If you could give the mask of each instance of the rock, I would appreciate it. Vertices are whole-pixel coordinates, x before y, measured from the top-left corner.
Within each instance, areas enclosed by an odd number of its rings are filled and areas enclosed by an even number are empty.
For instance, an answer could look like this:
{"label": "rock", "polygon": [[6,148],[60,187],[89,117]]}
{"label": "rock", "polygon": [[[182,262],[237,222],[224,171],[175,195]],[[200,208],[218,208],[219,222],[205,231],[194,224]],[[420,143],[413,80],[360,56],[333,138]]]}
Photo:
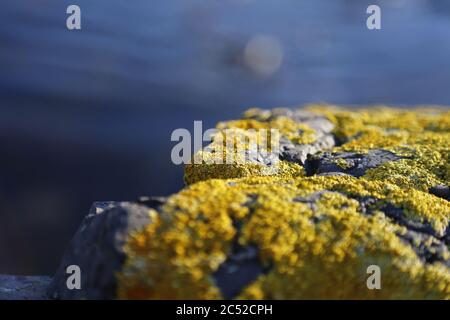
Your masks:
{"label": "rock", "polygon": [[448,201],[450,201],[450,187],[445,185],[438,185],[431,187],[429,190],[429,192]]}
{"label": "rock", "polygon": [[[279,154],[262,153],[257,145],[245,145],[243,156],[247,163],[217,164],[205,162],[219,153],[220,141],[214,141],[197,155],[200,163],[187,166],[185,172],[186,188],[168,198],[144,197],[135,202],[96,202],[74,237],[48,290],[49,297],[59,299],[294,299],[450,299],[450,219],[448,146],[450,142],[450,112],[441,109],[401,110],[386,108],[347,110],[334,107],[316,106],[308,110],[280,108],[271,110],[252,109],[246,112],[243,119],[218,124],[221,133],[227,130],[241,143],[248,137],[261,137],[247,131],[251,128],[277,129],[281,133]],[[80,266],[82,273],[82,290],[68,290],[66,286],[66,267],[73,264]],[[366,285],[367,269],[371,265],[379,266],[382,273],[382,290],[369,290]],[[238,156],[233,148],[224,155]],[[13,287],[0,283],[0,289]]]}
{"label": "rock", "polygon": [[334,141],[333,137],[329,134],[324,134],[313,143],[309,144],[297,144],[293,143],[289,140],[285,139],[281,139],[280,144],[281,153],[280,155],[280,159],[295,163],[304,164],[308,156],[315,154],[320,151],[328,149],[334,146]]}
{"label": "rock", "polygon": [[[320,151],[332,148],[335,144],[334,136],[330,133],[335,126],[325,117],[308,111],[297,109],[299,110],[292,110],[291,113],[285,111],[285,115],[291,118],[295,121],[303,124],[309,127],[315,131],[315,141],[308,144],[301,144],[293,142],[283,137],[280,142],[280,148],[281,152],[280,159],[302,164],[304,164],[308,155],[314,154]],[[275,112],[273,113],[280,114],[280,112]]]}
{"label": "rock", "polygon": [[[135,231],[150,223],[149,208],[143,205],[123,202],[96,202],[92,207],[88,216],[86,216],[65,253],[58,269],[48,290],[48,295],[54,299],[111,299],[115,297],[116,287],[116,280],[115,273],[120,270],[126,258],[123,246],[131,232]],[[68,276],[65,269],[72,264],[80,267],[81,273],[81,290],[68,290],[66,283]]]}
{"label": "rock", "polygon": [[431,263],[440,262],[444,264],[450,269],[450,253],[448,248],[444,240],[429,235],[425,233],[417,232],[412,230],[408,230],[407,232],[402,234],[398,234],[398,236],[406,241],[414,250],[424,263]]}
{"label": "rock", "polygon": [[[282,108],[271,110],[251,109],[242,119],[218,125],[220,129],[237,130],[240,135],[245,128],[276,128],[281,134],[278,166],[291,169],[298,165],[304,170],[275,170],[275,160],[267,161],[252,149],[246,151],[250,161],[244,164],[215,166],[205,163],[186,167],[186,182],[193,185],[168,200],[173,204],[158,215],[173,218],[161,220],[163,233],[149,229],[142,233],[140,242],[130,246],[133,257],[124,267],[119,293],[120,298],[190,298],[194,299],[217,298],[283,299],[306,298],[450,298],[449,253],[448,249],[450,206],[448,202],[435,196],[448,195],[445,187],[433,187],[448,182],[448,145],[450,141],[449,114],[442,111],[404,111],[386,108],[359,110],[344,110],[332,108],[320,108],[315,112]],[[380,265],[384,282],[389,288],[379,292],[367,290],[364,283],[365,268],[372,264]],[[151,258],[139,254],[143,242],[147,244],[144,250],[153,253]],[[202,156],[214,153],[214,142]],[[166,270],[165,278],[159,278],[158,269]],[[165,295],[157,288],[169,288],[170,294]],[[189,291],[175,285],[180,283],[190,287]],[[174,252],[172,241],[180,245]],[[180,239],[169,241],[169,235]],[[210,226],[212,220],[222,222]],[[194,244],[186,239],[197,239]],[[148,281],[153,285],[142,285]]]}
{"label": "rock", "polygon": [[375,149],[367,151],[367,154],[360,154],[352,152],[346,152],[332,153],[328,152],[308,158],[309,164],[308,164],[311,169],[310,175],[315,174],[324,174],[332,172],[340,172],[351,175],[356,177],[360,177],[364,175],[368,169],[376,168],[384,163],[395,161],[402,159],[403,157],[394,154],[388,151],[380,149]]}
{"label": "rock", "polygon": [[225,299],[233,299],[248,285],[254,281],[261,275],[267,273],[268,267],[263,266],[259,258],[258,248],[254,246],[240,246],[239,244],[235,243],[232,251],[230,255],[224,263],[222,263],[213,275],[214,280],[216,285],[219,289]]}
{"label": "rock", "polygon": [[[138,233],[139,237],[129,240],[129,258],[122,270],[119,285],[119,298],[147,299],[213,299],[217,298],[280,299],[322,298],[389,299],[397,297],[422,299],[427,298],[441,299],[450,297],[449,253],[445,241],[448,218],[440,214],[449,211],[450,205],[444,200],[422,191],[397,188],[393,185],[347,176],[312,177],[288,179],[274,177],[251,177],[228,180],[213,179],[196,183],[168,199],[168,205],[160,209],[156,228],[148,228]],[[381,266],[384,290],[378,291],[368,290],[365,284],[367,267],[374,264]]]}
{"label": "rock", "polygon": [[[256,109],[246,113],[243,120],[226,122],[219,124],[219,128],[223,134],[233,135],[240,141],[252,137],[256,139],[255,135],[247,134],[241,131],[253,125],[259,129],[275,129],[280,133],[279,146],[278,152],[265,154],[266,148],[261,148],[261,145],[250,145],[243,151],[244,164],[239,163],[220,165],[207,165],[215,155],[224,153],[222,140],[213,142],[194,156],[197,161],[204,163],[187,165],[185,172],[185,181],[189,184],[211,178],[230,178],[259,175],[266,176],[298,174],[308,155],[333,147],[335,143],[334,137],[331,132],[334,126],[325,116],[299,109],[295,110],[280,108],[271,111]],[[237,156],[238,150],[225,150],[225,154]],[[285,163],[291,163],[287,169]]]}
{"label": "rock", "polygon": [[47,300],[46,290],[51,280],[51,278],[47,276],[24,276],[4,275],[0,275],[0,300]]}

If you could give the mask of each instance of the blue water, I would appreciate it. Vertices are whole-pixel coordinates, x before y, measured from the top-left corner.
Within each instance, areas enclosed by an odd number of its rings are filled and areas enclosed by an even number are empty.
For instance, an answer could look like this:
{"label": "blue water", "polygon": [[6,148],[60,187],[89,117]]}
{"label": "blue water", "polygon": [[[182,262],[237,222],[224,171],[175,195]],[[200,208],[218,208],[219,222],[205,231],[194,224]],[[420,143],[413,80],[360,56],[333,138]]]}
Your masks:
{"label": "blue water", "polygon": [[[181,0],[160,1],[90,0],[62,1],[3,0],[0,14],[0,216],[0,272],[31,273],[52,272],[62,251],[93,200],[133,199],[140,195],[166,195],[182,187],[182,169],[170,164],[170,133],[181,126],[192,130],[193,120],[203,120],[206,128],[220,120],[236,117],[248,107],[290,106],[314,102],[326,102],[356,106],[366,104],[393,104],[403,106],[426,104],[450,105],[450,2],[442,0],[223,0],[219,1]],[[273,74],[262,76],[250,67],[243,57],[247,45],[257,34],[276,39],[282,53],[282,63]],[[65,26],[66,6],[78,3],[82,12],[82,31],[68,31]],[[382,10],[382,30],[370,31],[366,28],[366,9],[369,4],[379,4]]]}

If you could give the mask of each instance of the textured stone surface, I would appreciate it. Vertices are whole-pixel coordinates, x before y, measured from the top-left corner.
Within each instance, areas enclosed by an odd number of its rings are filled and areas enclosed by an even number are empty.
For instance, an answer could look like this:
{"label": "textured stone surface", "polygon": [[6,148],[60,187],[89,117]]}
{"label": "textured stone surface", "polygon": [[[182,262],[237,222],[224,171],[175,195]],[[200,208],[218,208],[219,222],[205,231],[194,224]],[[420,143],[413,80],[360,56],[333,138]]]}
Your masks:
{"label": "textured stone surface", "polygon": [[0,275],[0,300],[44,300],[48,299],[46,294],[46,290],[52,278],[45,276],[22,276],[4,275]]}
{"label": "textured stone surface", "polygon": [[237,296],[246,286],[250,284],[267,271],[260,261],[258,249],[254,246],[241,246],[235,243],[229,256],[219,267],[213,275],[213,278],[216,285],[225,299],[231,299]]}
{"label": "textured stone surface", "polygon": [[429,190],[429,192],[437,196],[445,199],[449,201],[450,201],[450,187],[445,185],[438,185],[431,187]]}
{"label": "textured stone surface", "polygon": [[[130,233],[146,225],[150,220],[148,213],[148,207],[139,204],[111,202],[98,202],[93,205],[88,216],[84,220],[71,242],[63,257],[60,265],[48,290],[48,295],[54,299],[110,299],[115,297],[116,285],[115,273],[119,271],[126,258],[123,247]],[[81,270],[81,290],[69,290],[66,285],[68,275],[65,269],[70,265],[78,265]]]}
{"label": "textured stone surface", "polygon": [[[335,139],[331,132],[335,125],[324,116],[316,113],[300,109],[277,108],[271,111],[267,110],[251,109],[246,112],[243,119],[221,123],[217,126],[225,137],[224,141],[234,138],[241,141],[241,144],[245,144],[247,139],[260,139],[259,134],[252,134],[245,130],[274,129],[280,133],[278,150],[275,155],[271,153],[267,154],[265,148],[261,148],[261,144],[247,146],[243,152],[242,158],[246,161],[243,165],[239,161],[235,164],[219,165],[212,165],[206,164],[218,154],[231,155],[241,160],[237,150],[222,150],[223,146],[221,135],[217,135],[213,142],[202,151],[195,155],[194,159],[204,163],[188,165],[185,172],[185,180],[188,184],[212,178],[231,178],[260,175],[265,176],[288,175],[297,175],[303,172],[302,166],[309,155],[334,147]],[[227,160],[225,155],[223,162]]]}
{"label": "textured stone surface", "polygon": [[[205,163],[187,166],[185,179],[189,187],[169,199],[170,204],[157,213],[157,217],[171,217],[159,220],[154,228],[148,228],[131,239],[127,247],[130,256],[120,277],[119,296],[123,298],[245,298],[257,299],[334,298],[435,299],[450,298],[449,249],[449,229],[450,206],[448,201],[450,125],[450,112],[443,110],[400,110],[385,108],[348,110],[332,107],[316,106],[308,111],[283,109],[268,110],[250,109],[242,119],[223,123],[217,127],[221,130],[233,130],[242,136],[246,129],[273,128],[281,132],[279,162],[266,161],[257,156],[249,157],[252,161],[243,164],[215,165],[206,163],[220,144],[213,142],[206,152],[197,154]],[[372,264],[379,265],[382,271],[383,290],[368,290],[365,283],[367,267]],[[224,152],[234,155],[235,149],[228,149]],[[165,269],[164,277],[159,274],[159,269]],[[149,257],[141,252],[153,252]]]}
{"label": "textured stone surface", "polygon": [[[450,111],[438,109],[402,110],[386,108],[349,110],[325,106],[314,106],[307,110],[279,108],[271,110],[251,109],[245,113],[243,119],[218,124],[219,131],[244,144],[247,138],[261,138],[247,129],[277,129],[280,133],[280,152],[275,155],[261,152],[258,145],[246,145],[243,155],[247,162],[231,164],[216,164],[207,162],[216,155],[223,141],[215,140],[204,150],[196,155],[200,163],[187,166],[185,172],[186,188],[167,198],[144,197],[133,203],[101,202],[94,204],[71,243],[48,291],[52,298],[129,299],[207,299],[230,298],[269,299],[337,298],[356,299],[450,299],[450,205],[449,201],[450,167]],[[67,290],[65,268],[70,264],[78,264],[82,270],[82,291]],[[368,290],[366,286],[366,268],[373,264],[380,266],[382,274],[382,290]],[[234,149],[227,149],[222,156],[240,157]]]}
{"label": "textured stone surface", "polygon": [[[295,178],[258,177],[229,180],[210,180],[197,183],[169,198],[168,203],[157,214],[156,223],[133,237],[128,244],[127,251],[131,257],[124,267],[119,283],[119,297],[124,298],[184,298],[201,299],[224,298],[276,299],[327,298],[417,298],[450,298],[449,252],[447,247],[449,206],[447,201],[422,191],[414,190],[407,191],[388,183],[368,181],[351,176],[296,177]],[[383,290],[378,291],[368,290],[366,286],[366,268],[373,264],[379,265],[382,271]]]}
{"label": "textured stone surface", "polygon": [[334,138],[331,132],[334,126],[326,117],[320,116],[312,112],[301,110],[297,110],[281,109],[283,112],[274,112],[275,114],[282,115],[293,119],[294,121],[305,124],[315,131],[315,141],[308,144],[304,144],[294,143],[290,140],[283,137],[280,142],[280,146],[281,152],[280,159],[302,164],[304,164],[306,159],[309,154],[314,154],[322,150],[326,150],[334,146],[335,142]]}
{"label": "textured stone surface", "polygon": [[403,158],[388,151],[374,149],[376,150],[370,150],[365,154],[360,154],[353,152],[347,152],[333,153],[327,152],[315,156],[311,156],[308,161],[309,175],[318,174],[322,174],[334,172],[342,172],[357,177],[363,176],[367,170],[377,167],[385,163],[399,160]]}

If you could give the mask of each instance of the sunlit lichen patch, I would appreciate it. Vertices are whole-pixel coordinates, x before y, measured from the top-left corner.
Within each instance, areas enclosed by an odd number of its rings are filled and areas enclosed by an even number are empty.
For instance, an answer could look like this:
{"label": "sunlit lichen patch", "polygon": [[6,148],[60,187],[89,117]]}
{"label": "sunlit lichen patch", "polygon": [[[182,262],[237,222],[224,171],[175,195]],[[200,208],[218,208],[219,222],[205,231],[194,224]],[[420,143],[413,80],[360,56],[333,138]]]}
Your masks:
{"label": "sunlit lichen patch", "polygon": [[290,163],[285,161],[278,161],[274,166],[267,166],[259,164],[191,164],[186,166],[184,178],[187,184],[191,184],[200,181],[208,180],[212,177],[222,179],[257,176],[278,176],[295,177],[304,175],[304,169],[300,166],[294,163]]}
{"label": "sunlit lichen patch", "polygon": [[350,163],[341,158],[339,160],[338,158],[335,162],[339,167],[345,170],[345,169],[349,169],[353,166]]}
{"label": "sunlit lichen patch", "polygon": [[406,159],[384,163],[376,168],[370,168],[364,177],[370,180],[381,180],[401,186],[414,188],[424,191],[437,184],[450,185],[450,114],[448,110],[436,108],[404,109],[397,109],[384,107],[361,109],[341,109],[336,107],[312,106],[308,108],[327,116],[335,125],[334,133],[343,143],[331,150],[336,153],[350,152],[367,153],[371,150],[386,150]]}
{"label": "sunlit lichen patch", "polygon": [[275,109],[270,113],[257,108],[247,111],[244,115],[245,119],[222,122],[217,125],[218,132],[212,136],[212,141],[208,146],[195,154],[191,163],[185,166],[185,180],[187,184],[214,178],[232,178],[252,176],[268,176],[295,177],[304,174],[303,163],[309,153],[314,153],[322,148],[334,146],[334,140],[329,133],[334,125],[322,116],[301,112],[291,119],[286,109]]}
{"label": "sunlit lichen patch", "polygon": [[301,190],[306,190],[312,192],[326,189],[327,190],[342,192],[348,195],[360,197],[363,196],[370,196],[393,204],[399,206],[405,210],[405,214],[412,220],[423,221],[425,220],[431,223],[437,232],[442,235],[448,225],[450,217],[450,203],[444,199],[440,199],[424,192],[409,188],[404,188],[381,181],[369,181],[365,179],[357,179],[352,177],[338,176],[333,177],[313,177],[302,179],[297,179],[297,188]]}
{"label": "sunlit lichen patch", "polygon": [[[270,267],[270,271],[245,287],[237,297],[242,298],[292,299],[304,298],[450,298],[450,273],[440,263],[426,264],[418,257],[413,248],[396,235],[404,228],[397,224],[380,212],[368,216],[361,214],[356,196],[369,195],[393,204],[404,209],[405,215],[413,219],[430,221],[439,233],[446,228],[450,213],[450,205],[444,200],[437,202],[434,196],[413,189],[405,190],[393,185],[348,177],[315,177],[291,179],[272,177],[262,177],[227,180],[210,180],[194,184],[170,198],[161,209],[158,220],[143,231],[133,235],[127,244],[128,260],[120,276],[120,298],[198,298],[203,299],[223,297],[212,276],[226,259],[236,232],[233,221],[242,221],[241,235],[238,240],[241,245],[255,245],[259,248],[261,264]],[[365,268],[371,264],[378,264],[383,270],[383,282],[386,290],[378,292],[367,290],[365,283]],[[311,203],[294,200],[328,189]]]}
{"label": "sunlit lichen patch", "polygon": [[335,130],[336,135],[342,139],[349,139],[363,132],[369,131],[378,128],[385,130],[387,132],[399,130],[411,133],[417,133],[425,131],[440,132],[448,132],[450,128],[450,111],[442,108],[428,108],[399,109],[381,106],[379,107],[374,106],[369,108],[351,109],[323,106],[308,106],[307,109],[327,116],[336,125]]}
{"label": "sunlit lichen patch", "polygon": [[[278,151],[279,145],[279,133],[270,131],[274,127],[271,125],[266,125],[254,120],[249,120],[244,122],[234,121],[219,125],[220,131],[214,135],[211,144],[194,155],[192,163],[187,165],[185,169],[185,182],[188,184],[213,178],[233,178],[253,176],[288,176],[292,177],[303,175],[303,168],[298,164],[280,160]],[[314,132],[310,129],[304,129],[309,132]],[[290,121],[285,119],[286,123]],[[299,127],[295,130],[300,130]]]}
{"label": "sunlit lichen patch", "polygon": [[[450,112],[440,108],[398,109],[384,107],[361,109],[345,109],[327,106],[312,106],[307,111],[282,108],[273,110],[249,109],[242,119],[218,124],[219,131],[209,146],[194,156],[195,162],[186,166],[185,173],[186,188],[171,197],[158,209],[147,228],[131,235],[126,245],[127,261],[119,275],[118,293],[120,298],[218,299],[223,298],[266,299],[340,298],[355,299],[450,299],[450,202],[446,199],[450,183]],[[258,129],[278,129],[281,136],[280,155],[265,154],[257,149],[265,143]],[[254,274],[239,278],[233,286],[226,285],[233,277],[223,278],[223,270],[236,267],[237,261],[248,261],[248,270],[256,270]],[[378,265],[382,271],[382,290],[367,290],[367,269],[371,265]],[[223,148],[231,138],[233,149]],[[248,259],[239,260],[238,254],[248,254]],[[227,156],[235,160],[232,164],[226,162]],[[241,153],[234,147],[241,147]]]}
{"label": "sunlit lichen patch", "polygon": [[297,122],[287,117],[281,116],[271,120],[262,121],[251,119],[233,120],[235,121],[222,122],[217,125],[218,130],[219,129],[236,128],[248,130],[249,129],[276,129],[284,136],[295,143],[302,144],[307,144],[315,142],[315,131],[305,124]]}
{"label": "sunlit lichen patch", "polygon": [[[316,150],[332,152],[337,155],[334,163],[340,167],[337,171],[345,172],[356,164],[339,158],[339,154],[355,153],[360,154],[363,163],[352,172],[362,172],[368,180],[380,180],[425,191],[434,186],[441,184],[450,185],[450,119],[450,112],[440,108],[399,109],[383,107],[360,109],[346,109],[329,106],[309,106],[308,110],[328,118],[334,125],[333,132],[340,145],[333,147],[328,143],[318,148],[298,147],[313,142],[321,132],[310,128],[315,126],[311,119],[284,108],[269,110],[254,108],[244,113],[244,119],[220,123],[217,128],[239,130],[275,128],[281,132],[281,136],[289,141],[290,145],[281,146],[280,159],[303,166],[308,153],[315,154]],[[243,165],[222,168],[217,165],[218,170],[211,169],[208,164],[203,168],[192,166],[186,168],[186,181],[190,183],[211,178],[231,178],[258,175],[272,175],[289,176],[289,172],[293,172],[294,177],[298,175],[298,170],[288,171],[282,170],[260,163],[250,161]],[[366,155],[371,152],[389,152],[397,156],[398,160],[390,160],[385,163],[381,162],[376,168],[364,165],[364,161],[373,161]],[[211,159],[211,153],[201,151],[197,156]],[[235,152],[228,152],[227,156],[235,157]],[[192,175],[200,178],[190,179]],[[240,143],[246,148],[246,143]]]}

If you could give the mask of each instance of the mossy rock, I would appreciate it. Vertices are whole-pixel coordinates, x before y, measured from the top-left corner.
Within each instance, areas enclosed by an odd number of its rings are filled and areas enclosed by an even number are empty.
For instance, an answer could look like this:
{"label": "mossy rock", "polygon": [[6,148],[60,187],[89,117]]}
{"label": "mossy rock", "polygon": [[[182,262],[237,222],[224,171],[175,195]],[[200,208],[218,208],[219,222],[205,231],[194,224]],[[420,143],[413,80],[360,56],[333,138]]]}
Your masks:
{"label": "mossy rock", "polygon": [[[144,205],[148,214],[146,222],[127,231],[127,238],[121,250],[126,257],[109,280],[115,286],[114,297],[126,299],[218,299],[222,298],[263,299],[450,299],[450,205],[449,201],[450,169],[450,113],[447,109],[429,108],[403,110],[383,107],[351,110],[327,106],[310,106],[305,109],[248,110],[243,119],[219,124],[219,130],[231,129],[242,137],[249,128],[278,129],[281,133],[279,161],[260,157],[252,147],[245,147],[251,162],[232,164],[216,164],[208,162],[218,144],[214,140],[207,149],[196,155],[201,161],[186,167],[185,177],[188,187],[159,203],[143,202],[139,203],[139,215]],[[367,267],[377,265],[381,271],[381,290],[367,288]],[[74,265],[84,253],[70,256]],[[103,261],[104,265],[111,265],[111,261]],[[134,209],[126,212],[132,215]]]}
{"label": "mossy rock", "polygon": [[[450,256],[445,238],[450,212],[448,201],[414,189],[405,190],[394,185],[349,177],[314,177],[290,179],[273,177],[261,177],[230,180],[209,180],[195,184],[168,199],[167,203],[153,213],[153,223],[131,236],[126,248],[129,257],[119,277],[119,298],[209,299],[224,298],[273,299],[332,298],[450,298]],[[366,268],[371,265],[380,266],[382,273],[382,290],[369,290],[366,285]]]}

